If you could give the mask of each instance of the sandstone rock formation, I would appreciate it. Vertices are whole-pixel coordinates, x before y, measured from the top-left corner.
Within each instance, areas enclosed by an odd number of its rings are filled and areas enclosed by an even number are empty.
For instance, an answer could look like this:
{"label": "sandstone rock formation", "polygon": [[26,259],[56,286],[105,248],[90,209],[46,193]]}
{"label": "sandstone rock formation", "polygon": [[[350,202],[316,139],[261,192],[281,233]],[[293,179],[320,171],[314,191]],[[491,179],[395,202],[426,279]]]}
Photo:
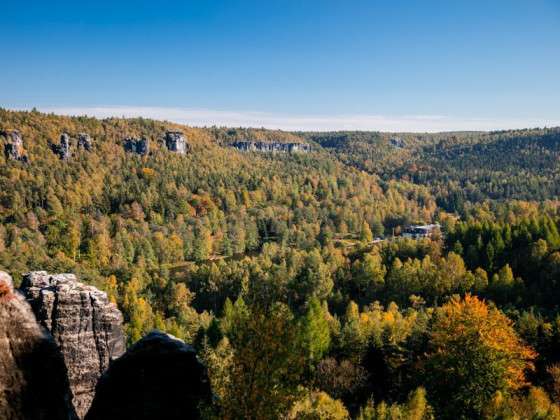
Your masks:
{"label": "sandstone rock formation", "polygon": [[198,360],[194,349],[175,337],[155,330],[136,343],[120,358],[114,361],[98,383],[95,398],[85,420],[136,419],[196,419],[200,417],[198,408],[200,403],[208,402],[211,396],[210,387],[206,369]]}
{"label": "sandstone rock formation", "polygon": [[168,150],[177,153],[181,154],[185,154],[187,150],[188,146],[186,141],[182,132],[178,131],[167,131],[165,137],[165,143]]}
{"label": "sandstone rock formation", "polygon": [[68,133],[61,133],[59,144],[51,144],[51,147],[54,153],[58,154],[62,160],[67,160],[71,158],[73,154],[72,148],[73,150],[76,146],[77,143],[77,149],[82,149],[88,151],[92,150],[93,143],[92,139],[90,135],[86,133],[80,133],[79,132],[77,142],[74,138],[73,140]]}
{"label": "sandstone rock formation", "polygon": [[4,150],[6,158],[12,160],[27,161],[24,150],[23,145],[23,141],[19,131],[15,130],[10,131],[2,132],[1,135],[6,138],[6,143],[4,147]]}
{"label": "sandstone rock formation", "polygon": [[72,420],[76,418],[71,402],[71,397],[63,358],[58,347],[48,332],[38,324],[29,305],[21,295],[13,290],[10,275],[0,271],[0,419],[58,420],[63,419]]}
{"label": "sandstone rock formation", "polygon": [[62,133],[60,139],[60,143],[58,147],[58,151],[61,159],[63,160],[67,160],[71,157],[71,153],[70,148],[71,148],[70,137],[67,133]]}
{"label": "sandstone rock formation", "polygon": [[86,133],[79,133],[78,136],[78,142],[77,144],[79,149],[83,149],[87,151],[91,151],[93,146],[93,141],[90,135]]}
{"label": "sandstone rock formation", "polygon": [[403,140],[399,137],[393,137],[391,138],[390,139],[390,144],[396,148],[404,148],[405,146],[405,144]]}
{"label": "sandstone rock formation", "polygon": [[125,151],[142,155],[147,155],[149,152],[149,140],[145,138],[125,138],[123,142]]}
{"label": "sandstone rock formation", "polygon": [[93,398],[94,389],[98,379],[108,367],[111,360],[120,356],[125,351],[125,341],[122,329],[122,315],[115,305],[109,302],[106,294],[93,287],[79,283],[73,274],[61,274],[51,275],[43,271],[27,273],[24,277],[21,289],[31,306],[39,323],[50,331],[55,341],[60,347],[68,373],[68,377],[72,394],[72,402],[79,416],[83,417],[87,411]]}
{"label": "sandstone rock formation", "polygon": [[59,144],[51,144],[50,146],[53,152],[59,156],[61,160],[67,160],[72,156],[71,150],[72,146],[70,136],[66,133],[61,133]]}
{"label": "sandstone rock formation", "polygon": [[237,141],[237,142],[231,143],[231,146],[239,150],[244,151],[250,151],[272,153],[276,152],[287,153],[295,153],[299,152],[306,153],[312,150],[310,144],[300,143],[290,143],[268,142]]}

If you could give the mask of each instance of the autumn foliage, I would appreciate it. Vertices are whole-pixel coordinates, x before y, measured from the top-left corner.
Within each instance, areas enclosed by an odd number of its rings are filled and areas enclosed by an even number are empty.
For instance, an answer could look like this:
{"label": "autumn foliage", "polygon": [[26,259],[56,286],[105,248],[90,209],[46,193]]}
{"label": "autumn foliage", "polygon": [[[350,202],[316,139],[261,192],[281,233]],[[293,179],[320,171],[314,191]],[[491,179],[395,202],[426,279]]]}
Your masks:
{"label": "autumn foliage", "polygon": [[[557,418],[560,389],[560,195],[560,129],[483,133],[403,134],[397,139],[387,133],[305,133],[222,127],[198,128],[145,119],[69,117],[0,109],[0,131],[18,128],[24,141],[28,161],[13,160],[0,153],[0,269],[11,273],[16,287],[26,271],[75,272],[83,281],[103,289],[122,312],[129,345],[156,327],[193,344],[209,369],[215,400],[209,418],[341,418],[380,419],[481,418]],[[244,153],[227,146],[233,141],[313,142],[310,153]],[[88,133],[94,142],[91,150],[75,149],[70,159],[62,161],[50,146],[62,133]],[[181,130],[191,147],[185,156],[170,152],[163,141],[166,130]],[[410,225],[439,222],[443,235],[415,239],[402,237]],[[142,157],[123,150],[124,137],[142,137],[150,140],[150,153]],[[0,147],[8,140],[0,135]]]}
{"label": "autumn foliage", "polygon": [[436,311],[430,335],[430,351],[426,363],[429,386],[436,407],[440,408],[440,412],[451,417],[459,413],[469,416],[478,416],[497,391],[507,394],[528,385],[525,373],[532,368],[536,353],[522,342],[514,330],[512,321],[499,310],[475,296],[468,294],[462,299],[456,296]]}

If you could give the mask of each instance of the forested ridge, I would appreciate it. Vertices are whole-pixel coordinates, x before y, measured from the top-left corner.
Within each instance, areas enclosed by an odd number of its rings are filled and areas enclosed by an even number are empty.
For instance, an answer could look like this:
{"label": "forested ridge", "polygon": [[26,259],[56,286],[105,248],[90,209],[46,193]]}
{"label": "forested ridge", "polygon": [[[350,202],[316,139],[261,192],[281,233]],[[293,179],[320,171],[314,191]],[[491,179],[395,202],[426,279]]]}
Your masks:
{"label": "forested ridge", "polygon": [[500,200],[536,200],[557,199],[560,193],[559,186],[560,128],[545,128],[484,133],[474,132],[462,132],[431,134],[394,134],[365,132],[303,133],[305,137],[315,141],[334,153],[342,161],[383,178],[404,180],[429,187],[433,195],[437,197],[439,206],[449,211],[460,212],[466,202],[480,202],[487,199]]}
{"label": "forested ridge", "polygon": [[[308,419],[560,418],[560,217],[559,186],[560,128],[486,133],[395,134],[367,132],[303,133],[238,128],[193,128],[167,122],[139,119],[69,117],[0,109],[0,132],[20,131],[27,161],[0,154],[0,268],[13,274],[17,282],[29,270],[76,273],[81,280],[105,290],[123,312],[129,344],[156,327],[193,343],[208,368],[215,402],[202,410],[207,418]],[[241,152],[230,145],[242,141],[312,144],[309,153]],[[64,132],[73,137],[86,132],[93,140],[92,150],[74,148],[70,159],[61,159],[54,146]],[[440,222],[442,231],[429,238],[409,239],[400,235],[409,224]],[[191,147],[184,156],[165,149],[164,137],[167,130],[181,130]],[[123,140],[128,137],[149,139],[150,153],[144,156],[124,151]]]}

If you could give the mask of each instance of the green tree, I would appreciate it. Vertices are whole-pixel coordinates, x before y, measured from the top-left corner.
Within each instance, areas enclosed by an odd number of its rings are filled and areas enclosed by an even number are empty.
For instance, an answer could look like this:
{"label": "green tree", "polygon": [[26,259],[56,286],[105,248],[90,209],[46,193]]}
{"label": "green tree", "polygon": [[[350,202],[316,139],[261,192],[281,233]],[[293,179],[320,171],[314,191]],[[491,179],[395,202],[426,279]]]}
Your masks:
{"label": "green tree", "polygon": [[515,298],[522,284],[521,282],[515,279],[511,267],[507,264],[498,271],[499,272],[492,276],[492,280],[489,285],[488,290],[489,295],[498,303],[503,303],[512,302]]}
{"label": "green tree", "polygon": [[383,263],[382,257],[376,253],[373,254],[369,253],[364,256],[362,260],[356,260],[352,267],[352,276],[349,280],[349,293],[352,298],[358,301],[360,305],[370,304],[380,292],[384,289],[385,281],[385,276],[387,272],[386,268]]}
{"label": "green tree", "polygon": [[206,260],[210,257],[212,250],[212,238],[211,233],[204,225],[199,225],[195,232],[195,237],[193,254],[193,258],[197,261],[202,261]]}
{"label": "green tree", "polygon": [[365,243],[369,243],[373,241],[373,236],[372,232],[368,223],[364,220],[362,224],[361,230],[360,233],[360,241]]}
{"label": "green tree", "polygon": [[306,352],[306,356],[308,363],[312,366],[319,362],[329,349],[331,341],[329,324],[328,320],[329,314],[326,305],[321,305],[320,301],[316,298],[312,298],[309,303],[307,311],[301,322],[301,332],[303,345]]}
{"label": "green tree", "polygon": [[305,256],[303,263],[297,272],[288,282],[288,299],[292,308],[302,313],[310,299],[315,298],[321,300],[325,300],[330,294],[334,285],[331,273],[328,266],[324,262],[319,250],[314,250]]}
{"label": "green tree", "polygon": [[302,347],[299,343],[297,326],[288,307],[278,303],[266,308],[254,306],[249,308],[239,299],[234,306],[228,310],[227,331],[233,350],[229,387],[222,405],[223,415],[227,418],[262,419],[278,418],[286,412],[299,395],[298,386],[300,382],[305,360]]}

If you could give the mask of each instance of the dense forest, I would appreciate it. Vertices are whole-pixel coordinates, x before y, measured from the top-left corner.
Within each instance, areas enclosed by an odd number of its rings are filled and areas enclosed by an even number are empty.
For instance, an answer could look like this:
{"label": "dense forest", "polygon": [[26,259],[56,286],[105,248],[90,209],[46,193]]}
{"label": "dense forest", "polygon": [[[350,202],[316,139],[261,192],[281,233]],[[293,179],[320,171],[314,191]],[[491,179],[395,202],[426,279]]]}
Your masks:
{"label": "dense forest", "polygon": [[[145,119],[97,119],[0,110],[0,132],[20,131],[25,159],[13,159],[6,153],[0,153],[0,268],[13,274],[17,282],[29,270],[76,273],[81,280],[105,290],[124,314],[129,344],[156,327],[192,343],[208,368],[214,395],[213,405],[203,408],[205,417],[235,419],[430,419],[435,418],[560,419],[560,128],[486,133],[393,134],[366,132],[307,133],[219,127],[195,128]],[[230,146],[239,141],[310,143],[310,153],[242,152]],[[90,149],[74,147],[66,160],[56,153],[61,134],[88,133],[93,142]],[[181,130],[190,145],[185,156],[166,149],[164,139],[167,130]],[[438,222],[442,229],[428,238],[409,239],[402,234],[409,225]],[[123,146],[126,138],[146,138],[151,145],[147,154],[128,153]],[[1,139],[3,150],[10,141],[6,133]]]}
{"label": "dense forest", "polygon": [[332,152],[344,162],[378,176],[387,181],[397,179],[427,186],[436,198],[439,206],[449,211],[460,212],[467,202],[482,202],[487,199],[502,200],[508,199],[540,201],[557,197],[560,193],[560,175],[558,165],[560,154],[560,128],[485,133],[467,132],[432,134],[403,134],[393,135],[382,133],[361,132],[303,133],[305,137],[318,143]]}

